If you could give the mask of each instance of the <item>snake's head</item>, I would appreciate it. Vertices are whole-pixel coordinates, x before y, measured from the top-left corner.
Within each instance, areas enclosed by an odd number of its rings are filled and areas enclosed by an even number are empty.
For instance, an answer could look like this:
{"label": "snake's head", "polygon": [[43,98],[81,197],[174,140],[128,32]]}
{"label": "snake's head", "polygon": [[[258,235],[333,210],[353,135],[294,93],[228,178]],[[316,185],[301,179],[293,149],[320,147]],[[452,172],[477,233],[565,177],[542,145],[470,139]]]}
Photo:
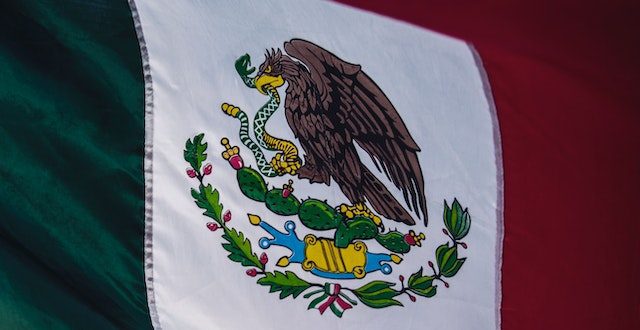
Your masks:
{"label": "snake's head", "polygon": [[265,60],[259,67],[258,73],[255,78],[255,85],[257,90],[261,93],[267,95],[269,90],[274,91],[285,83],[285,80],[283,76],[285,73],[283,65],[283,59],[284,57],[281,51],[272,49],[270,52],[268,49],[265,55]]}
{"label": "snake's head", "polygon": [[253,73],[256,69],[253,67],[251,67],[251,60],[249,54],[245,54],[241,56],[235,61],[235,66],[236,70],[241,77],[246,77]]}

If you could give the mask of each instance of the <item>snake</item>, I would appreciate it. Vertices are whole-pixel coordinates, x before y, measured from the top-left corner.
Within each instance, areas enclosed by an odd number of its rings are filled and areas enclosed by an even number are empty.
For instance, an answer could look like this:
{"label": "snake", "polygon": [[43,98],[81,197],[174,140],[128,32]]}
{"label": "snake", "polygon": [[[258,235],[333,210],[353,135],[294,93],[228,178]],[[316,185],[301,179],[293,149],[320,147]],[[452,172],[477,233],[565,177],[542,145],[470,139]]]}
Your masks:
{"label": "snake", "polygon": [[[257,143],[252,140],[249,133],[249,122],[247,114],[239,108],[226,103],[222,103],[222,110],[228,115],[235,118],[240,122],[239,137],[241,141],[252,153],[255,157],[258,169],[260,173],[267,177],[274,177],[284,174],[277,171],[266,158],[262,149],[282,152],[283,160],[293,161],[298,160],[298,151],[296,146],[290,141],[274,137],[267,132],[265,127],[267,122],[279,107],[281,99],[277,91],[273,86],[267,85],[264,89],[269,99],[256,113],[253,123],[255,139]],[[254,78],[243,75],[240,75],[245,85],[250,88],[256,88]]]}

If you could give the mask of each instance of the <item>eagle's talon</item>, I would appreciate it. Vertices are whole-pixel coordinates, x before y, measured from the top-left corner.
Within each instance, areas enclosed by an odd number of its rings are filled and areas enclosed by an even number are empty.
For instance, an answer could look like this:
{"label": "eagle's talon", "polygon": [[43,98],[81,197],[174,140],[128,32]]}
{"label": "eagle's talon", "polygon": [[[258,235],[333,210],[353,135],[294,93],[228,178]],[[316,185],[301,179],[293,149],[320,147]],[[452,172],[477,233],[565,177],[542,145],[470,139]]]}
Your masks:
{"label": "eagle's talon", "polygon": [[363,203],[357,203],[353,205],[342,204],[337,208],[338,212],[344,215],[348,219],[352,219],[356,217],[356,216],[360,216],[371,219],[376,225],[384,230],[384,226],[380,217],[375,214]]}
{"label": "eagle's talon", "polygon": [[280,177],[285,174],[288,174],[293,176],[297,174],[298,169],[300,169],[301,165],[300,161],[297,159],[289,159],[282,153],[278,153],[271,159],[270,163],[272,167]]}
{"label": "eagle's talon", "polygon": [[383,228],[384,231],[384,226],[382,222],[380,217],[376,215],[375,214],[372,218],[373,222],[378,226]]}

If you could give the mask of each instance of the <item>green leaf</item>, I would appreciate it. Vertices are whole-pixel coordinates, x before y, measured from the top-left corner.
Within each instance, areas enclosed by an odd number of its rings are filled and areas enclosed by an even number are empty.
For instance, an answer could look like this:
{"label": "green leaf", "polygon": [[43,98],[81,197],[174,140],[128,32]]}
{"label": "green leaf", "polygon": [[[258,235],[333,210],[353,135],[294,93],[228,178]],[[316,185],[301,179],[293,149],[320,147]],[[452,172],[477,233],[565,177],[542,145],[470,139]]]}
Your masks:
{"label": "green leaf", "polygon": [[467,258],[464,258],[460,259],[456,259],[448,269],[442,270],[442,275],[446,277],[452,277],[457,274],[457,273],[464,263],[466,259]]}
{"label": "green leaf", "polygon": [[449,230],[455,233],[459,230],[459,229],[461,222],[462,215],[463,211],[461,206],[457,199],[455,197],[452,205],[451,212],[451,227],[453,227]]}
{"label": "green leaf", "polygon": [[463,209],[461,205],[458,200],[454,197],[454,201],[450,209],[445,199],[445,206],[443,214],[444,222],[447,229],[452,236],[455,240],[459,240],[465,237],[468,233],[470,228],[471,222],[471,218],[469,214],[468,209]]}
{"label": "green leaf", "polygon": [[218,191],[209,184],[206,186],[200,185],[199,190],[191,189],[191,194],[194,199],[197,206],[204,210],[203,215],[207,216],[219,222],[221,221],[221,217],[223,206],[219,201],[220,196]]}
{"label": "green leaf", "polygon": [[446,277],[451,277],[455,275],[459,270],[465,262],[466,258],[458,259],[457,256],[457,249],[456,245],[449,247],[449,242],[438,247],[436,251],[436,257],[439,269],[441,274]]}
{"label": "green leaf", "polygon": [[456,240],[460,240],[464,238],[468,233],[470,229],[471,222],[471,218],[468,209],[464,209],[463,215],[461,223],[462,223],[460,229],[456,232],[454,237]]}
{"label": "green leaf", "polygon": [[400,302],[392,298],[400,294],[401,293],[391,288],[396,284],[378,280],[370,282],[363,286],[353,291],[360,301],[366,305],[373,308],[381,308],[395,305],[402,306]]}
{"label": "green leaf", "polygon": [[229,243],[222,243],[223,248],[229,252],[228,258],[233,261],[241,263],[244,266],[254,266],[264,271],[264,266],[259,260],[256,254],[252,252],[252,248],[249,240],[245,238],[243,233],[237,231],[233,228],[224,227],[224,233],[221,237]]}
{"label": "green leaf", "polygon": [[432,276],[422,276],[423,270],[421,267],[419,271],[411,275],[408,281],[408,289],[413,292],[419,295],[427,297],[431,297],[435,295],[436,288],[432,285],[434,277]]}
{"label": "green leaf", "polygon": [[457,259],[457,250],[456,245],[449,247],[449,242],[438,247],[436,251],[436,256],[438,265],[441,273],[448,272],[453,266]]}
{"label": "green leaf", "polygon": [[294,299],[311,286],[309,283],[299,278],[295,273],[288,271],[284,273],[277,271],[270,273],[266,273],[264,277],[259,279],[257,283],[264,286],[270,286],[270,292],[276,292],[280,291],[279,299],[283,299],[289,296],[293,296]]}
{"label": "green leaf", "polygon": [[437,288],[437,286],[429,286],[429,287],[422,289],[414,288],[410,289],[410,291],[418,295],[425,297],[431,297],[435,296]]}
{"label": "green leaf", "polygon": [[389,288],[395,285],[395,283],[377,280],[368,283],[361,287],[353,291],[360,294],[369,294],[377,292],[384,289]]}
{"label": "green leaf", "polygon": [[411,275],[408,280],[408,284],[411,288],[412,284],[419,278],[422,277],[423,272],[423,268],[421,267],[419,270]]}
{"label": "green leaf", "polygon": [[432,286],[433,281],[434,277],[430,276],[423,276],[418,278],[412,283],[408,286],[412,289],[418,289],[423,290],[421,289],[426,289]]}
{"label": "green leaf", "polygon": [[448,251],[449,247],[449,243],[447,243],[440,245],[436,250],[436,256],[437,262],[440,268],[441,260],[443,260],[444,254]]}
{"label": "green leaf", "polygon": [[451,268],[456,261],[457,259],[457,250],[456,246],[452,246],[444,255],[443,259],[447,261],[443,264],[443,267],[447,270]]}
{"label": "green leaf", "polygon": [[207,154],[205,153],[207,148],[208,143],[202,143],[204,136],[204,132],[195,136],[193,140],[189,139],[185,142],[184,158],[196,171],[200,171],[201,166],[203,161],[207,160]]}
{"label": "green leaf", "polygon": [[443,220],[445,225],[450,232],[451,230],[451,222],[450,224],[451,218],[451,209],[447,203],[446,199],[445,201],[444,199],[444,203]]}

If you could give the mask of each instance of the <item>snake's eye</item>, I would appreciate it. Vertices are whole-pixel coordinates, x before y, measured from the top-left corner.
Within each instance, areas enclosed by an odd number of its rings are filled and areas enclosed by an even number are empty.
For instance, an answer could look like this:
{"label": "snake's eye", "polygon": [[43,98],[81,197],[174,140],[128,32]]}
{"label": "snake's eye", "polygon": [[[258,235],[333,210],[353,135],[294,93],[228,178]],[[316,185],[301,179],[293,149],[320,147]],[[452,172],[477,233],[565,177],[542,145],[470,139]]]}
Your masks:
{"label": "snake's eye", "polygon": [[272,69],[272,68],[271,66],[267,66],[267,68],[265,68],[264,73],[271,73]]}

